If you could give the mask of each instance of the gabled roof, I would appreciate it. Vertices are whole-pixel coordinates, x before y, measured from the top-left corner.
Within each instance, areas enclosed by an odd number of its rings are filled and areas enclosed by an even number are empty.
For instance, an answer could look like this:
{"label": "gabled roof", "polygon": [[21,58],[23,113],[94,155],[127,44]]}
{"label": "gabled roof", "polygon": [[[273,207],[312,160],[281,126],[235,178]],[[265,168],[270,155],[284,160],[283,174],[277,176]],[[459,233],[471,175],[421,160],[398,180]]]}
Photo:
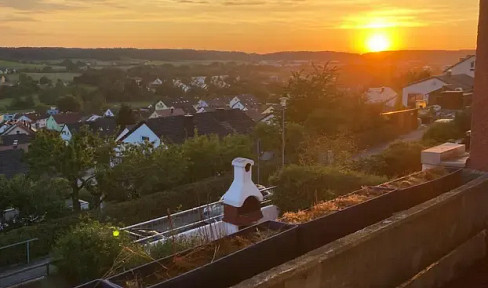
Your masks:
{"label": "gabled roof", "polygon": [[396,98],[398,95],[392,88],[388,87],[381,87],[377,88],[370,88],[365,92],[368,102],[373,103],[384,103]]}
{"label": "gabled roof", "polygon": [[244,134],[250,133],[255,124],[255,122],[243,111],[236,109],[227,109],[229,110],[218,109],[217,111],[200,113],[195,115],[194,123],[199,135],[216,134],[220,136],[223,136],[235,133]]}
{"label": "gabled roof", "polygon": [[126,129],[130,130],[122,136],[118,141],[122,142],[123,141],[128,137],[134,132],[142,126],[148,124],[144,121],[142,121],[138,123],[139,124],[128,126],[127,125]]}
{"label": "gabled roof", "polygon": [[430,80],[435,79],[439,80],[443,82],[447,85],[450,85],[452,89],[459,88],[463,88],[463,90],[469,91],[473,89],[474,85],[474,78],[468,75],[464,74],[460,74],[456,75],[440,75],[434,76],[424,79],[410,83],[405,87],[424,82]]}
{"label": "gabled roof", "polygon": [[247,107],[245,108],[251,109],[251,108],[259,106],[259,102],[254,95],[250,94],[242,94],[237,96],[242,104],[245,106]]}
{"label": "gabled roof", "polygon": [[70,124],[78,122],[82,119],[82,115],[80,113],[76,112],[67,112],[65,113],[57,113],[59,114],[52,115],[57,124]]}
{"label": "gabled roof", "polygon": [[0,151],[0,175],[5,175],[8,179],[18,174],[25,174],[28,170],[28,166],[22,161],[23,157],[23,150],[19,149]]}
{"label": "gabled roof", "polygon": [[17,127],[21,128],[23,130],[28,134],[31,135],[33,135],[37,132],[31,128],[31,127],[20,122],[15,122],[17,123],[13,124],[5,130],[2,134],[7,134]]}
{"label": "gabled roof", "polygon": [[468,91],[473,90],[474,84],[474,78],[468,75],[464,74],[459,74],[457,75],[446,75],[434,76],[438,79],[451,86],[455,89],[456,88],[461,88],[465,91]]}
{"label": "gabled roof", "polygon": [[156,110],[152,113],[154,114],[155,112],[157,115],[157,117],[152,117],[155,118],[161,118],[174,116],[178,116],[185,115],[185,111],[183,109],[179,108],[169,108],[171,109],[160,110]]}
{"label": "gabled roof", "polygon": [[115,136],[119,129],[115,118],[113,117],[101,117],[103,118],[99,118],[94,121],[90,122],[88,122],[88,125],[93,132],[97,133],[101,136],[103,137],[110,136]]}
{"label": "gabled roof", "polygon": [[169,108],[174,107],[172,108],[177,108],[181,109],[186,113],[193,113],[195,112],[195,108],[193,107],[193,103],[189,100],[185,98],[181,97],[179,98],[166,98],[162,100],[166,105]]}
{"label": "gabled roof", "polygon": [[443,72],[445,73],[447,72],[456,66],[469,60],[477,56],[475,55],[469,55],[463,58],[458,62],[446,68]]}
{"label": "gabled roof", "polygon": [[32,135],[20,134],[15,134],[13,135],[6,135],[0,136],[0,146],[10,146],[14,145],[14,143],[16,140],[18,145],[22,144],[26,144],[31,142],[32,141],[34,137]]}
{"label": "gabled roof", "polygon": [[191,137],[193,135],[186,135],[191,133],[194,131],[186,131],[189,129],[185,129],[185,121],[190,121],[192,116],[171,116],[173,117],[158,118],[148,119],[146,123],[149,128],[160,138],[162,137],[163,139],[168,140],[173,143],[182,143],[187,137]]}

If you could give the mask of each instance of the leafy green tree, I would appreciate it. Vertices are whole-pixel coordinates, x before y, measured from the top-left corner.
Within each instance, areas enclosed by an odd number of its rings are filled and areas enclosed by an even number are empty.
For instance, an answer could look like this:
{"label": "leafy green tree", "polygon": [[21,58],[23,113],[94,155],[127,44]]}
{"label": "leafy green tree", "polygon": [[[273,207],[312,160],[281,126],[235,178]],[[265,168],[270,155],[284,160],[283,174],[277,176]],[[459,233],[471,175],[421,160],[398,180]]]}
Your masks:
{"label": "leafy green tree", "polygon": [[136,123],[135,118],[133,114],[132,109],[130,106],[123,104],[122,104],[120,109],[117,115],[116,120],[117,124],[123,127],[127,125],[131,125]]}
{"label": "leafy green tree", "polygon": [[73,203],[73,207],[75,211],[80,211],[79,196],[80,190],[95,184],[93,180],[98,169],[106,169],[110,164],[110,160],[112,156],[114,143],[111,141],[104,141],[96,135],[90,132],[86,127],[82,127],[82,129],[73,135],[72,139],[68,142],[63,141],[57,132],[49,131],[42,131],[38,132],[27,153],[27,161],[29,165],[31,174],[38,177],[47,176],[57,176],[62,177],[68,180],[71,187],[71,196]]}
{"label": "leafy green tree", "polygon": [[281,146],[281,136],[280,127],[277,125],[271,125],[261,122],[254,127],[252,134],[253,141],[260,141],[261,149],[263,151],[278,151]]}
{"label": "leafy green tree", "polygon": [[39,81],[40,84],[43,85],[51,85],[52,83],[52,82],[48,77],[44,76],[42,76]]}
{"label": "leafy green tree", "polygon": [[50,107],[47,105],[41,103],[35,106],[35,112],[40,114],[43,115],[45,114],[47,110],[49,110]]}
{"label": "leafy green tree", "polygon": [[52,179],[44,178],[34,181],[23,175],[18,175],[10,180],[8,184],[8,191],[9,205],[18,209],[21,217],[36,216],[40,216],[44,215],[49,218],[55,218],[65,215],[66,210],[65,200],[69,195],[71,188],[65,179]]}
{"label": "leafy green tree", "polygon": [[121,158],[121,162],[106,173],[97,178],[102,193],[106,195],[108,200],[116,200],[120,201],[129,199],[138,198],[143,195],[158,192],[175,186],[181,183],[187,175],[188,170],[188,162],[182,151],[181,147],[175,145],[171,145],[167,147],[161,146],[155,149],[150,142],[142,145],[125,146]]}
{"label": "leafy green tree", "polygon": [[57,100],[57,106],[60,111],[67,112],[79,112],[81,109],[81,104],[79,100],[73,96],[64,96],[66,97],[62,97]]}
{"label": "leafy green tree", "polygon": [[326,65],[324,66],[313,66],[313,71],[305,75],[302,71],[293,73],[286,89],[289,99],[287,107],[287,119],[302,125],[309,126],[320,132],[329,132],[326,130],[332,130],[336,129],[338,122],[345,116],[341,114],[341,101],[342,96],[337,88],[336,81],[338,75],[335,68]]}

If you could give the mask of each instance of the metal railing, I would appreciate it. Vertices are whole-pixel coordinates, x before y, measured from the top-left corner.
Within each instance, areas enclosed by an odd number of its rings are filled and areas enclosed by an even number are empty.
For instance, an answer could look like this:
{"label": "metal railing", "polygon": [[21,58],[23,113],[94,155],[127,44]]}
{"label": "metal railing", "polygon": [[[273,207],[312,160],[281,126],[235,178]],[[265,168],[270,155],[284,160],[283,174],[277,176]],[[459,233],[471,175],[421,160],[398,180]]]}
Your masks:
{"label": "metal railing", "polygon": [[[172,236],[216,221],[220,221],[223,216],[223,206],[221,200],[220,201],[214,202],[176,213],[142,222],[122,228],[121,231],[126,231],[131,236],[135,238],[137,243],[146,242],[153,239]],[[270,204],[269,196],[272,193],[264,193],[272,190],[277,187],[273,186],[259,190],[264,196],[264,200],[261,204],[262,206]],[[148,230],[152,230],[153,235],[142,235]]]}
{"label": "metal railing", "polygon": [[[54,264],[57,261],[50,260],[41,263],[16,270],[8,273],[0,274],[0,288],[10,287],[46,277],[50,275],[50,265]],[[39,270],[36,272],[32,270]],[[41,270],[40,268],[46,268]]]}
{"label": "metal railing", "polygon": [[27,264],[31,263],[30,262],[30,243],[38,240],[38,238],[33,238],[28,240],[19,242],[1,247],[0,246],[0,250],[2,250],[10,248],[24,244],[26,245],[26,256]]}

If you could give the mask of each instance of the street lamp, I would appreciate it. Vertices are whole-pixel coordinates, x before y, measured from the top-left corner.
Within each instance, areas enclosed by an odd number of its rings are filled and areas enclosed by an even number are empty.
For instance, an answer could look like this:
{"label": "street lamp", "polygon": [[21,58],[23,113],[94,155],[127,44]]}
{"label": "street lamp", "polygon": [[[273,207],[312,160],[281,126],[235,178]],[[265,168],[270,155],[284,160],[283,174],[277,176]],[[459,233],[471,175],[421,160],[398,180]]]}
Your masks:
{"label": "street lamp", "polygon": [[285,113],[288,97],[281,97],[280,100],[280,104],[282,107],[282,168],[284,168],[285,164]]}

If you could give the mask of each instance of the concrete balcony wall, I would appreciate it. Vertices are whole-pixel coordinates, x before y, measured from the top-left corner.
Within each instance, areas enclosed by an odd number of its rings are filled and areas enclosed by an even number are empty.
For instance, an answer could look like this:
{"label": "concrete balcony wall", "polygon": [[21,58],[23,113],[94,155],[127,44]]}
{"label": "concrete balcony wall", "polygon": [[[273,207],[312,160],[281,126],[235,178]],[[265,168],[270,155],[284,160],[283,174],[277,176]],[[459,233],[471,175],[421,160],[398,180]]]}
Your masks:
{"label": "concrete balcony wall", "polygon": [[[488,221],[488,174],[484,174],[476,179],[454,190],[408,210],[397,214],[383,221],[313,251],[300,257],[247,280],[235,286],[240,288],[249,287],[271,288],[354,287],[395,287],[401,285],[440,259],[444,259],[459,247],[466,246],[475,235],[485,235],[482,231],[486,228]],[[483,248],[476,253],[483,257],[487,251]],[[429,275],[434,278],[445,277],[442,275]],[[431,269],[433,274],[442,269]],[[451,272],[446,277],[453,277]],[[474,255],[471,248],[470,255]],[[480,242],[474,241],[479,246]]]}

